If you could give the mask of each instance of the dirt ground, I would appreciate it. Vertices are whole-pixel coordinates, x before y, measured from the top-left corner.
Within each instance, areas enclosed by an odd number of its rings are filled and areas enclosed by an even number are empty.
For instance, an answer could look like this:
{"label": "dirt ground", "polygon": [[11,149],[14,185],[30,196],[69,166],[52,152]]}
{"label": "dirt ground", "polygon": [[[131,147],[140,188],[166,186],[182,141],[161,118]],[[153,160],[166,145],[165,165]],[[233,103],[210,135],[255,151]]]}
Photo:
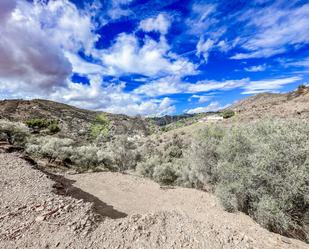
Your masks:
{"label": "dirt ground", "polygon": [[115,173],[93,173],[74,175],[55,175],[38,170],[31,164],[20,158],[18,154],[8,154],[0,153],[0,248],[133,248],[209,248],[213,249],[222,248],[275,248],[308,248],[308,244],[272,233],[262,228],[246,215],[239,213],[233,214],[225,212],[216,198],[211,194],[192,189],[178,188],[162,188],[152,181],[135,176]]}

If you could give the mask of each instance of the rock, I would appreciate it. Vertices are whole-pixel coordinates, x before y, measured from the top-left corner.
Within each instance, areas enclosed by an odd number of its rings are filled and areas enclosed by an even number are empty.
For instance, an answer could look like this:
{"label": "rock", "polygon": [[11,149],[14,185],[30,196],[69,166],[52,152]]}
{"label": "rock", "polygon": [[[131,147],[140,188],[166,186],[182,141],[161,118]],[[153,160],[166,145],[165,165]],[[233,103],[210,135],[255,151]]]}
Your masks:
{"label": "rock", "polygon": [[285,237],[281,237],[281,241],[288,244],[291,244],[292,242],[289,238]]}
{"label": "rock", "polygon": [[41,222],[45,220],[46,217],[41,215],[35,218],[37,219],[34,219],[38,222]]}

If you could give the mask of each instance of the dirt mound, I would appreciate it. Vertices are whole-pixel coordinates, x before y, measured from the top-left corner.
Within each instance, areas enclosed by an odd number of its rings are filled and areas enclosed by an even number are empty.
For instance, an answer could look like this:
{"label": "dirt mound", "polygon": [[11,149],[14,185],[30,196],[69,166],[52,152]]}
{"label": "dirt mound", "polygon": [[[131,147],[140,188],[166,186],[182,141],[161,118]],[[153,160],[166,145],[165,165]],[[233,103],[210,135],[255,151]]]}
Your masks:
{"label": "dirt mound", "polygon": [[97,173],[81,175],[74,175],[70,177],[45,173],[34,168],[15,154],[8,154],[0,153],[0,248],[170,248],[296,248],[308,248],[305,244],[299,241],[286,238],[271,233],[261,228],[245,215],[241,214],[229,214],[224,212],[213,196],[196,190],[179,188],[171,189],[162,189],[157,184],[145,179],[133,176],[111,173]]}

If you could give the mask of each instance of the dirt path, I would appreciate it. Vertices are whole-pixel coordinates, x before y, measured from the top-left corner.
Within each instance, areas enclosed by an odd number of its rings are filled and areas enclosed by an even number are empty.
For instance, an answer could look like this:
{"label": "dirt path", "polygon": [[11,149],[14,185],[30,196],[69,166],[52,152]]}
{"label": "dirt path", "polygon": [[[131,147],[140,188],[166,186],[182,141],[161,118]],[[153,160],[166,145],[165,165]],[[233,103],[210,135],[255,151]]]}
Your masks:
{"label": "dirt path", "polygon": [[[213,229],[220,234],[221,239],[234,240],[245,240],[252,243],[250,245],[260,248],[308,248],[306,245],[296,240],[285,238],[277,234],[272,233],[261,227],[248,216],[241,213],[229,213],[224,210],[216,198],[211,194],[197,190],[177,187],[173,189],[163,189],[155,182],[136,176],[106,172],[108,173],[94,173],[66,176],[75,182],[73,185],[93,195],[107,203],[117,210],[128,215],[164,212],[174,212],[188,218],[193,221],[201,222],[210,229]],[[103,211],[106,215],[110,215],[110,211],[108,208]]]}
{"label": "dirt path", "polygon": [[230,214],[222,210],[221,206],[212,195],[191,189],[178,188],[174,189],[162,189],[154,182],[138,177],[113,173],[99,173],[75,175],[55,175],[38,170],[27,162],[20,158],[18,154],[8,154],[0,153],[0,248],[6,249],[21,248],[37,248],[116,249],[171,249],[185,248],[190,249],[233,249],[258,248],[265,249],[298,248],[302,249],[309,248],[306,244],[296,240],[284,239],[279,235],[270,233],[256,224],[249,218],[242,214]]}

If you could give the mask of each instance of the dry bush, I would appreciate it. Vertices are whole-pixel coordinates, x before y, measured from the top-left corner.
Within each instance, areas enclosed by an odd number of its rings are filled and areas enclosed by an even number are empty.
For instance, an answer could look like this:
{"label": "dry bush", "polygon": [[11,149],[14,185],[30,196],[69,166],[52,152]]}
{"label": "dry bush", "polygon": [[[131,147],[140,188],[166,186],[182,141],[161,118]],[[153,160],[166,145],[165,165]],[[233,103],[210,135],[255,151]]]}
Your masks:
{"label": "dry bush", "polygon": [[74,141],[70,139],[63,139],[55,137],[49,136],[40,137],[30,138],[26,145],[26,152],[37,157],[48,158],[49,162],[53,162],[57,160],[62,161],[66,161],[64,160],[70,159],[74,151],[72,147],[74,145]]}
{"label": "dry bush", "polygon": [[26,142],[27,138],[29,135],[29,129],[24,124],[16,122],[12,122],[5,120],[0,120],[0,139],[7,140],[10,144],[14,145],[23,146]]}
{"label": "dry bush", "polygon": [[211,184],[227,210],[231,211],[240,210],[250,215],[259,223],[270,230],[303,239],[308,241],[308,232],[309,196],[309,124],[303,121],[291,120],[269,120],[249,124],[239,125],[229,128],[224,132],[219,128],[208,127],[199,141],[195,142],[192,146],[191,152],[185,156],[185,166],[181,168],[179,182],[187,186],[200,187],[204,185]]}
{"label": "dry bush", "polygon": [[230,202],[223,198],[225,204],[247,213],[253,217],[262,225],[273,231],[302,238],[308,237],[308,232],[304,228],[309,225],[305,223],[309,210],[309,202],[308,198],[309,190],[309,124],[302,121],[290,120],[286,121],[278,120],[273,121],[266,121],[237,127],[231,130],[222,141],[219,148],[220,154],[220,158],[218,166],[218,172],[219,178],[218,185],[218,189],[223,189],[238,202]]}
{"label": "dry bush", "polygon": [[193,139],[189,148],[185,152],[183,164],[179,173],[180,177],[178,180],[178,184],[188,187],[203,188],[207,185],[216,183],[217,175],[216,171],[219,157],[218,146],[222,139],[224,135],[224,131],[221,127],[214,125],[209,125],[202,131]]}

